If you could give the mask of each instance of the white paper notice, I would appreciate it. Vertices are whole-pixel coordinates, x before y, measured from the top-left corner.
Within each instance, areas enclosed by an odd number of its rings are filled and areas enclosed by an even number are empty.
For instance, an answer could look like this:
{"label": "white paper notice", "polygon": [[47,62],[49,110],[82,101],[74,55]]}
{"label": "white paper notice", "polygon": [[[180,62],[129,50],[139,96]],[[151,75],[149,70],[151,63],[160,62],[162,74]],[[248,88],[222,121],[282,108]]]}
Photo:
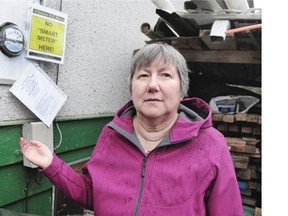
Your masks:
{"label": "white paper notice", "polygon": [[49,127],[53,121],[60,109],[63,105],[67,99],[67,97],[61,90],[50,78],[38,65],[30,64],[23,72],[10,89],[11,92],[29,109],[42,121]]}

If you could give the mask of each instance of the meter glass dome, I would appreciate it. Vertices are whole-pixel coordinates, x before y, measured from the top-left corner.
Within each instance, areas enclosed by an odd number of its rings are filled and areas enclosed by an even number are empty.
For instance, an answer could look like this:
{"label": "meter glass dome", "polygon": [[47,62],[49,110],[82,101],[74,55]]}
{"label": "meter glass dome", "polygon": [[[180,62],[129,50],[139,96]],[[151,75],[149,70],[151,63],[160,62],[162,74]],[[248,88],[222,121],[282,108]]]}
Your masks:
{"label": "meter glass dome", "polygon": [[10,57],[19,56],[22,52],[24,48],[24,36],[22,32],[18,26],[14,24],[10,23],[8,23],[0,28],[0,47],[2,52],[6,55]]}

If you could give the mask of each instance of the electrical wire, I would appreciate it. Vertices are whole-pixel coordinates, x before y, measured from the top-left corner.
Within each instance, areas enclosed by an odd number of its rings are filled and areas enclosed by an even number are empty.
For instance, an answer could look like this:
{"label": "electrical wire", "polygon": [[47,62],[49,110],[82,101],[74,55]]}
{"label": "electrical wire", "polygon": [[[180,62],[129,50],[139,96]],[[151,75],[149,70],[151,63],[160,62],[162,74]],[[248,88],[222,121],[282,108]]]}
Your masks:
{"label": "electrical wire", "polygon": [[58,130],[59,134],[59,142],[57,146],[55,147],[54,148],[54,152],[56,150],[61,146],[62,142],[62,133],[58,124],[59,123],[55,123],[56,126]]}

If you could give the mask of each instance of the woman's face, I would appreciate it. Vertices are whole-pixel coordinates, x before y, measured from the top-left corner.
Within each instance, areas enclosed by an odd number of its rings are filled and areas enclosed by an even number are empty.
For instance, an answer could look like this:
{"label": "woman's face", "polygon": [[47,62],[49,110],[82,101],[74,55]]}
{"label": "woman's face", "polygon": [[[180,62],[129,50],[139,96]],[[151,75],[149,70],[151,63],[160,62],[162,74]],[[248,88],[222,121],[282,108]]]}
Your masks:
{"label": "woman's face", "polygon": [[157,57],[149,66],[141,68],[137,71],[135,71],[132,81],[132,99],[136,110],[138,115],[145,118],[151,119],[164,118],[168,118],[172,116],[177,115],[178,106],[182,98],[181,94],[180,79],[179,75],[175,66],[169,66],[165,65],[161,57]]}

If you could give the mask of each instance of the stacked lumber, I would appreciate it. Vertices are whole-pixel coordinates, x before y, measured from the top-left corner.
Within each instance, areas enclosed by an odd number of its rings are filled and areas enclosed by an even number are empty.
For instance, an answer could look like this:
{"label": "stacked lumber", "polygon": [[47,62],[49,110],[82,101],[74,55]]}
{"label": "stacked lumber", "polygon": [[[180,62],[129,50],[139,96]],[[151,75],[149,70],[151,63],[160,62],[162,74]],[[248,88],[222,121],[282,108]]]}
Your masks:
{"label": "stacked lumber", "polygon": [[238,182],[241,193],[243,206],[247,206],[252,207],[255,211],[261,209],[261,115],[257,114],[241,113],[233,114],[217,113],[213,113],[213,126],[217,129],[225,136],[233,161]]}

